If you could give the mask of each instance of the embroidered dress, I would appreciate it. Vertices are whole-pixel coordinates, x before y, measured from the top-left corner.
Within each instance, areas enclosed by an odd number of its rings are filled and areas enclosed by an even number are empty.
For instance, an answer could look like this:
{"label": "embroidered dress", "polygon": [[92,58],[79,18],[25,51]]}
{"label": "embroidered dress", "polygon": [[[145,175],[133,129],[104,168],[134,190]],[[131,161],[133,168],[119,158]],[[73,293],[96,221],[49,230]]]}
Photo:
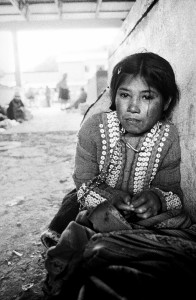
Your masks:
{"label": "embroidered dress", "polygon": [[[70,280],[77,284],[76,288],[84,284],[85,289],[85,276],[94,277],[100,273],[103,277],[98,282],[97,292],[101,289],[100,282],[102,282],[104,289],[101,290],[106,299],[111,295],[111,287],[115,292],[118,297],[119,289],[116,290],[116,277],[119,273],[118,283],[124,277],[126,281],[126,287],[130,279],[135,282],[147,283],[147,290],[149,286],[149,276],[156,281],[152,282],[156,288],[159,279],[161,283],[167,279],[167,284],[173,284],[173,279],[179,281],[183,276],[186,280],[189,274],[192,281],[195,277],[195,257],[196,253],[195,234],[190,218],[181,209],[183,200],[180,185],[180,148],[177,130],[172,123],[164,122],[159,122],[148,132],[137,138],[137,150],[133,147],[127,147],[128,144],[115,112],[108,112],[95,115],[86,121],[79,132],[75,162],[74,178],[77,190],[77,197],[69,196],[57,215],[61,224],[69,214],[69,204],[80,206],[80,210],[74,221],[69,222],[62,230],[57,230],[57,226],[49,226],[50,232],[46,232],[42,237],[42,241],[48,249],[45,263],[47,274],[43,289],[47,295],[52,296],[60,295],[65,292],[70,285]],[[118,197],[118,190],[124,190],[134,195],[149,189],[160,197],[162,204],[162,210],[158,215],[142,220],[126,220],[111,203],[114,197]],[[188,266],[188,274],[184,273],[184,265]],[[61,238],[52,236],[56,230]],[[130,288],[125,299],[130,299]],[[107,274],[107,270],[111,270],[107,278],[102,274]],[[120,298],[125,298],[124,288]],[[108,290],[108,278],[112,279]],[[79,297],[73,298],[78,300],[82,294],[80,288]],[[129,136],[130,146],[132,137]],[[70,210],[73,218],[73,209]],[[88,299],[93,298],[92,294]],[[165,277],[160,280],[161,276]]]}
{"label": "embroidered dress", "polygon": [[123,132],[116,113],[112,112],[102,113],[90,117],[83,125],[79,131],[75,162],[75,168],[73,176],[76,185],[78,198],[81,209],[86,209],[94,207],[104,201],[110,201],[111,197],[115,197],[117,190],[123,190],[128,192],[132,195],[137,194],[144,190],[151,190],[158,195],[162,203],[162,212],[175,209],[180,209],[182,206],[183,195],[180,185],[180,161],[181,157],[179,141],[177,130],[173,123],[164,121],[156,123],[153,128],[142,136],[138,138],[137,153],[127,147]]}

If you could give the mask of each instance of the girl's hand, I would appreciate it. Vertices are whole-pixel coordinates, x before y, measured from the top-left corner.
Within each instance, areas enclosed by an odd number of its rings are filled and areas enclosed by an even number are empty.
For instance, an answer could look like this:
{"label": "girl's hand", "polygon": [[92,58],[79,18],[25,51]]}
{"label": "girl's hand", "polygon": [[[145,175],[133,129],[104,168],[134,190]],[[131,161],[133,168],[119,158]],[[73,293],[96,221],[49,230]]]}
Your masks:
{"label": "girl's hand", "polygon": [[131,207],[131,196],[126,192],[119,190],[115,190],[115,197],[114,195],[112,203],[123,215],[127,215],[125,214],[128,213],[133,210]]}
{"label": "girl's hand", "polygon": [[160,212],[161,208],[161,202],[158,196],[153,192],[149,190],[148,191],[144,191],[137,195],[136,195],[132,198],[131,207],[133,207],[133,210],[136,214],[138,218],[145,219],[149,218],[156,215]]}

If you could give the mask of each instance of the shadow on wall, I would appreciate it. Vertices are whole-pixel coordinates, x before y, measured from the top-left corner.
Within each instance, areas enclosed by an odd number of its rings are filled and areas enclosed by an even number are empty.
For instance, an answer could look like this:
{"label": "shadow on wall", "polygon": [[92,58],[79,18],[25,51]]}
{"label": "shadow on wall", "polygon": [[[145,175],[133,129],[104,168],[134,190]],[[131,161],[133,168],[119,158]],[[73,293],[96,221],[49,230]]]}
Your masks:
{"label": "shadow on wall", "polygon": [[107,87],[98,97],[96,101],[90,105],[84,115],[83,121],[85,121],[91,116],[98,113],[103,112],[110,111],[110,107],[109,109],[111,103],[110,96],[109,87]]}

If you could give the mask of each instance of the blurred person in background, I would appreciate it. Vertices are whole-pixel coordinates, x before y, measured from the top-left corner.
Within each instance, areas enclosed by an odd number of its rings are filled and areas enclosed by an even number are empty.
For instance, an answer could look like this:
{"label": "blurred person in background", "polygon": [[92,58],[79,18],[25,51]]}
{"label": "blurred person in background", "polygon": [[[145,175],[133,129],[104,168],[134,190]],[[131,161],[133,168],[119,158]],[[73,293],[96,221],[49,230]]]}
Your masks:
{"label": "blurred person in background", "polygon": [[24,121],[26,121],[32,119],[33,117],[30,111],[26,109],[24,104],[21,99],[21,95],[19,90],[16,90],[14,96],[14,97],[9,104],[8,108],[7,109],[7,117],[11,120],[15,120],[20,123],[21,123]]}
{"label": "blurred person in background", "polygon": [[5,108],[0,105],[0,121],[2,121],[6,119],[7,119],[6,110]]}
{"label": "blurred person in background", "polygon": [[47,85],[45,89],[45,93],[46,103],[47,107],[51,107],[51,90]]}
{"label": "blurred person in background", "polygon": [[87,98],[87,94],[84,88],[85,87],[81,87],[79,96],[78,98],[73,104],[66,108],[67,109],[75,108],[76,109],[79,107],[80,103],[85,103]]}
{"label": "blurred person in background", "polygon": [[9,104],[7,111],[7,117],[12,120],[16,120],[18,122],[22,123],[25,119],[24,109],[24,105],[21,99],[21,96],[19,91],[17,90],[14,95],[14,97]]}
{"label": "blurred person in background", "polygon": [[63,77],[58,83],[56,87],[56,88],[58,92],[58,98],[61,104],[61,110],[62,110],[66,109],[66,105],[67,105],[70,98],[70,91],[67,84],[67,76],[66,72],[63,76]]}

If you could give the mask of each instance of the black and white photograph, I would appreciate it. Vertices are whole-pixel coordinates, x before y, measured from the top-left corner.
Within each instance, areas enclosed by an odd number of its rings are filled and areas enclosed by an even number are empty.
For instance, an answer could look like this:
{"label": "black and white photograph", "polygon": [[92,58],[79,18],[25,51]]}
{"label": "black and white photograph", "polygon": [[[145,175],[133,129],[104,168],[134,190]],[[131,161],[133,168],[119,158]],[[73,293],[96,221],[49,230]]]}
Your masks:
{"label": "black and white photograph", "polygon": [[0,300],[154,300],[193,299],[195,292],[196,266],[196,48],[196,0],[0,0],[0,254]]}

